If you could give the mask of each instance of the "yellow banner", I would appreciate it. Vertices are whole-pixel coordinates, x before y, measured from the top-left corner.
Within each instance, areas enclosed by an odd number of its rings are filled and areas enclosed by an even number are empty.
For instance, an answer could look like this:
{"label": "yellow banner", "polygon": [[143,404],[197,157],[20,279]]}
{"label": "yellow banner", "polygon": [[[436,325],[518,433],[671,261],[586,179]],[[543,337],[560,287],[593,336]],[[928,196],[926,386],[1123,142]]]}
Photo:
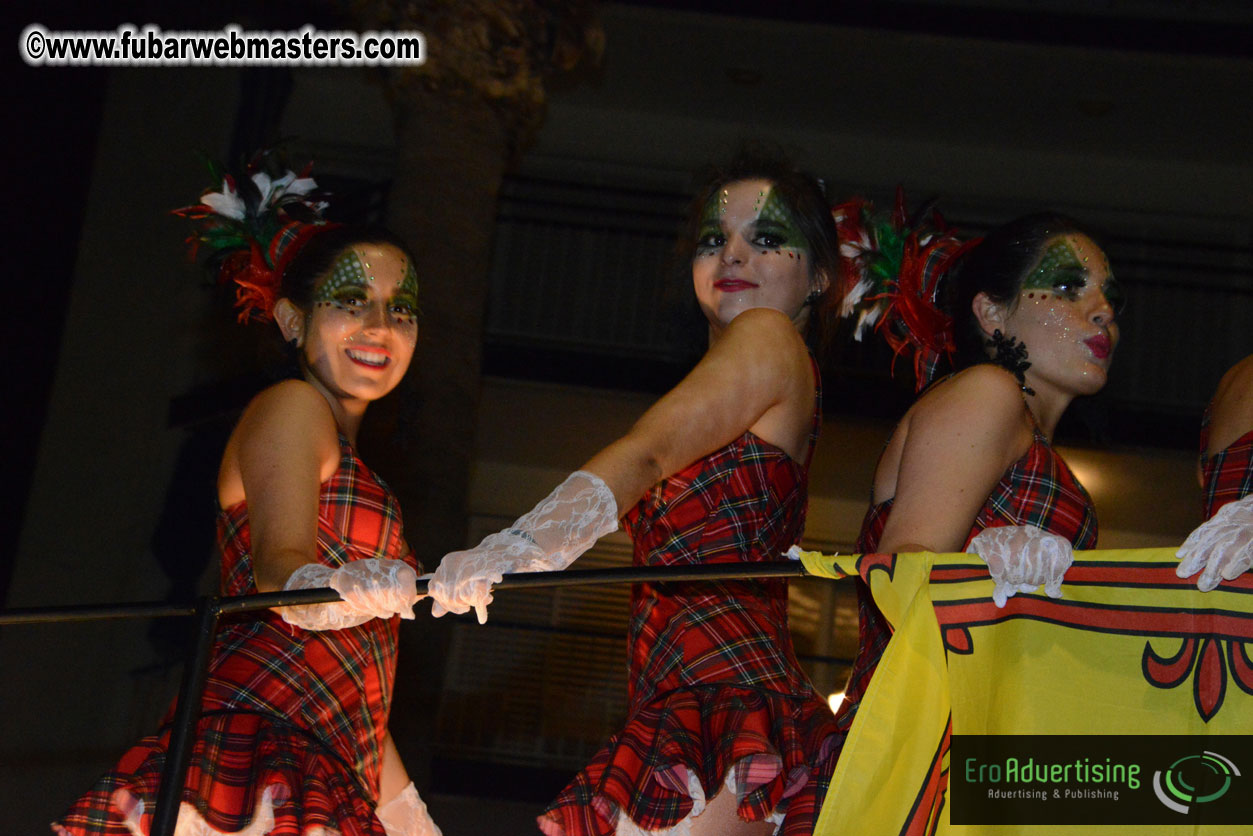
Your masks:
{"label": "yellow banner", "polygon": [[[1159,735],[1253,734],[1253,667],[1248,650],[1253,639],[1253,575],[1248,574],[1207,594],[1196,590],[1193,580],[1176,578],[1174,549],[1078,552],[1058,600],[1039,594],[1017,594],[1002,610],[995,607],[986,565],[973,554],[927,554],[827,556],[811,552],[801,556],[808,573],[827,578],[862,577],[895,630],[855,717],[815,831],[818,836],[842,834],[1040,834],[1040,826],[958,826],[950,823],[945,799],[949,734],[1050,734]],[[1135,834],[1248,833],[1249,827],[1100,826],[1100,836]],[[1049,826],[1048,833],[1091,833],[1094,828]]]}

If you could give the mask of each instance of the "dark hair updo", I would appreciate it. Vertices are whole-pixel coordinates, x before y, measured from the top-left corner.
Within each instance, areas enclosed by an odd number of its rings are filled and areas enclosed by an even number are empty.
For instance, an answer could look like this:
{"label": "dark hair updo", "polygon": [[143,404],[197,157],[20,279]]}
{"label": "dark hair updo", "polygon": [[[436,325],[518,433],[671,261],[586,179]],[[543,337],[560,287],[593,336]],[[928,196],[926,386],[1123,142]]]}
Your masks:
{"label": "dark hair updo", "polygon": [[944,306],[953,318],[953,334],[955,347],[954,368],[958,370],[987,360],[986,338],[973,312],[973,300],[979,293],[1012,311],[1028,274],[1040,262],[1046,243],[1059,236],[1076,234],[1096,239],[1074,219],[1058,213],[1040,212],[1020,217],[992,230],[949,269],[945,278]]}
{"label": "dark hair updo", "polygon": [[768,181],[791,214],[809,249],[811,277],[822,272],[828,280],[827,287],[812,305],[805,336],[812,348],[825,348],[830,330],[824,323],[836,315],[839,304],[837,283],[839,244],[832,214],[821,183],[777,151],[749,148],[739,152],[726,165],[715,165],[705,170],[686,217],[678,247],[679,260],[687,270],[686,294],[691,309],[699,312],[690,280],[690,265],[694,256],[704,210],[721,189],[733,183],[758,179]]}

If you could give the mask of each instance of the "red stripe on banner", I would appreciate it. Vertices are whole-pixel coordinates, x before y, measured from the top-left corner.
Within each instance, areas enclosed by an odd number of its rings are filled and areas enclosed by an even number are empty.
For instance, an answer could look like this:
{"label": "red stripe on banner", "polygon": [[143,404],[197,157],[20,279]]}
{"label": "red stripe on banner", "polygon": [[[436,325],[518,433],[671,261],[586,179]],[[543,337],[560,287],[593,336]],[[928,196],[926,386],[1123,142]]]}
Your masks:
{"label": "red stripe on banner", "polygon": [[930,579],[931,583],[951,583],[972,580],[984,580],[990,578],[990,574],[986,565],[976,555],[971,555],[973,562],[969,564],[952,564],[948,563],[935,565],[932,570]]}
{"label": "red stripe on banner", "polygon": [[909,816],[900,831],[901,836],[932,836],[936,833],[940,819],[940,814],[945,802],[948,783],[948,771],[943,765],[951,747],[952,721],[950,713],[942,739],[932,760],[930,769]]}
{"label": "red stripe on banner", "polygon": [[[1195,588],[1195,577],[1181,578],[1176,575],[1176,565],[1158,562],[1139,563],[1083,561],[1074,563],[1066,573],[1065,583],[1110,585],[1128,588],[1150,587],[1159,588]],[[1223,581],[1224,590],[1240,590],[1253,591],[1253,576],[1245,574],[1232,581]]]}
{"label": "red stripe on banner", "polygon": [[1248,641],[1253,640],[1253,614],[1230,611],[1198,610],[1105,605],[1031,596],[1019,595],[1009,599],[1004,608],[997,608],[990,599],[944,602],[934,602],[937,619],[942,629],[967,628],[1001,622],[1016,618],[1028,618],[1075,628],[1110,633],[1203,638],[1212,637]]}

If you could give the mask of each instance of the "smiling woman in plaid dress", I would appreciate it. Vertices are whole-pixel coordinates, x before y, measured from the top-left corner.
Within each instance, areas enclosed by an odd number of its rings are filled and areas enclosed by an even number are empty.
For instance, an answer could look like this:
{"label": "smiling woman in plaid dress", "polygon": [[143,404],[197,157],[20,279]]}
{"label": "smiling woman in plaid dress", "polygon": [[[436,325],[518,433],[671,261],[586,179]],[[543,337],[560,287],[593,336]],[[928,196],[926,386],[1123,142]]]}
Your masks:
{"label": "smiling woman in plaid dress", "polygon": [[[416,342],[417,279],[403,245],[390,233],[300,222],[287,199],[307,194],[312,180],[253,171],[243,191],[235,179],[183,212],[203,221],[202,240],[244,242],[222,262],[229,276],[238,282],[244,315],[275,320],[299,363],[300,376],[265,389],[246,407],[226,446],[218,478],[221,594],[236,595],[285,589],[332,586],[343,595],[343,602],[280,608],[258,619],[229,622],[217,636],[178,817],[178,834],[409,836],[439,834],[407,776],[388,732],[399,616],[414,617],[416,564],[403,538],[399,509],[390,490],[353,452],[355,438],[367,405],[395,388],[408,367]],[[149,833],[171,731],[169,713],[156,735],[141,741],[52,827],[59,835]],[[238,233],[240,227],[273,232],[260,241]]]}
{"label": "smiling woman in plaid dress", "polygon": [[[836,253],[833,221],[818,183],[781,162],[743,157],[705,184],[690,218],[691,282],[708,337],[708,349],[694,370],[645,414],[627,435],[603,449],[517,523],[467,551],[446,555],[428,589],[436,612],[477,610],[484,619],[492,585],[506,572],[562,569],[617,524],[622,509],[638,566],[777,561],[802,533],[807,497],[807,471],[821,417],[818,370],[802,338],[815,308],[829,302]],[[810,833],[831,772],[837,736],[832,713],[799,667],[788,632],[786,580],[649,584],[634,588],[630,625],[629,707],[626,723],[538,820],[546,834],[732,834]]]}

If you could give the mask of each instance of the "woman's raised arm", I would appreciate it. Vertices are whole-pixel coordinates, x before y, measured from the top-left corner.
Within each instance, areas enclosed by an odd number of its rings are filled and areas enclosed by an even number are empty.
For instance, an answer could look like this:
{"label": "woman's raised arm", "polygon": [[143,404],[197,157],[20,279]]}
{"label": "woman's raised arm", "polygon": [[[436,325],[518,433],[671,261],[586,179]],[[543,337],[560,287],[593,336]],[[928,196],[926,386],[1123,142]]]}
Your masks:
{"label": "woman's raised arm", "polygon": [[[804,343],[787,316],[770,308],[750,309],[734,319],[697,366],[641,417],[628,433],[592,457],[582,468],[602,478],[612,491],[620,511],[633,506],[651,486],[703,456],[764,423],[758,434],[796,458],[803,456],[814,384]],[[786,412],[789,406],[796,406],[793,422],[771,411]]]}
{"label": "woman's raised arm", "polygon": [[506,573],[563,570],[602,536],[616,530],[619,516],[658,481],[750,430],[795,456],[801,451],[809,421],[783,414],[791,410],[810,416],[814,383],[804,345],[790,320],[776,310],[750,309],[734,319],[694,371],[644,415],[626,435],[601,451],[510,527],[487,537],[476,547],[446,555],[428,586],[435,616],[475,609],[482,624],[492,597],[491,589]]}

